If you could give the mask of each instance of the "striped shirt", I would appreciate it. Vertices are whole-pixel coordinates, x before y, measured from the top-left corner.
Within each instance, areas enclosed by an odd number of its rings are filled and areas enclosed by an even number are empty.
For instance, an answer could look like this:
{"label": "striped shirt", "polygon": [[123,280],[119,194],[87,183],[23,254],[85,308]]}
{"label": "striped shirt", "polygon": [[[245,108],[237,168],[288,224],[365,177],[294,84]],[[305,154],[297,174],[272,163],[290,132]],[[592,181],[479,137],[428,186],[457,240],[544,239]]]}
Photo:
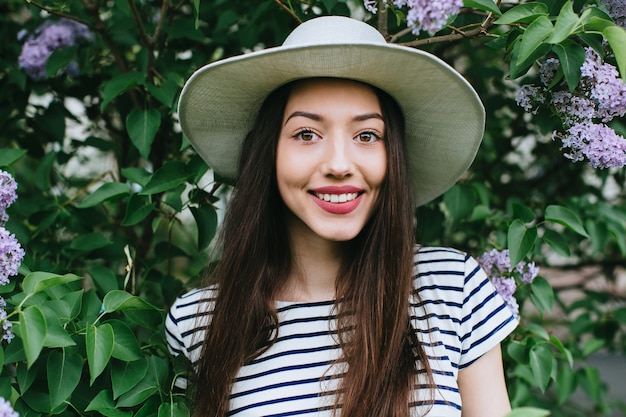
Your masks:
{"label": "striped shirt", "polygon": [[[517,321],[473,258],[461,252],[446,248],[424,247],[416,252],[415,262],[414,293],[409,295],[411,304],[410,312],[412,325],[428,356],[437,388],[433,391],[416,388],[411,406],[412,416],[420,416],[429,409],[427,417],[461,417],[461,402],[457,381],[458,373],[494,347],[516,327]],[[309,303],[280,301],[276,303],[279,321],[278,339],[266,352],[241,368],[232,387],[229,416],[331,416],[335,391],[341,378],[340,349],[337,344],[333,301]],[[191,291],[179,297],[172,307],[166,321],[166,336],[172,354],[185,354],[193,364],[198,360],[206,326],[198,319],[199,315],[210,317],[215,296],[215,288],[205,288]],[[184,388],[185,380],[180,380],[178,385]]]}

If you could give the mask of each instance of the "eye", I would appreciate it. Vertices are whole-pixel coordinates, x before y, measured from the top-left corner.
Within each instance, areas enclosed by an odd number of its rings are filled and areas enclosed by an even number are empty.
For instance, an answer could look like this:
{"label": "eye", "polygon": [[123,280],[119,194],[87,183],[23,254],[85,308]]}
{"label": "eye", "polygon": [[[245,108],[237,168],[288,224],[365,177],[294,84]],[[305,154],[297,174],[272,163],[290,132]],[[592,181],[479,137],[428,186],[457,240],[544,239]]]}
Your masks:
{"label": "eye", "polygon": [[382,139],[382,136],[376,132],[372,131],[363,131],[365,132],[361,132],[354,138],[359,142],[368,143],[372,143],[381,139]]}
{"label": "eye", "polygon": [[309,129],[301,129],[294,134],[293,137],[300,140],[304,142],[311,142],[316,140],[319,139],[319,135]]}

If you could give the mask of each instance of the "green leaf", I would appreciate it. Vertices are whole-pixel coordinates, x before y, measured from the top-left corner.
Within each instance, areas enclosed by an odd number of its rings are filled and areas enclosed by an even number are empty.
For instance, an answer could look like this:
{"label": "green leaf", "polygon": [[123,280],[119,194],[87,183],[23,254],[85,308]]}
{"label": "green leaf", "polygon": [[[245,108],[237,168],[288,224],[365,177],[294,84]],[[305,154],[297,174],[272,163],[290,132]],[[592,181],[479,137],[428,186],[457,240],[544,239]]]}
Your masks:
{"label": "green leaf", "polygon": [[106,247],[112,245],[112,242],[99,233],[93,232],[80,235],[70,243],[69,248],[70,249],[76,252],[89,252]]}
{"label": "green leaf", "polygon": [[533,247],[537,239],[537,229],[535,226],[527,227],[524,222],[516,218],[510,225],[508,231],[508,235],[507,235],[511,266],[515,266],[524,259]]}
{"label": "green leaf", "polygon": [[15,162],[23,157],[28,151],[22,149],[6,148],[0,148],[0,167],[4,167],[9,166]]}
{"label": "green leaf", "polygon": [[608,26],[602,30],[602,34],[607,40],[614,54],[622,80],[626,80],[626,29],[616,25]]}
{"label": "green leaf", "polygon": [[557,392],[558,404],[562,405],[569,399],[576,389],[577,384],[576,377],[576,373],[570,366],[564,365],[559,367],[556,378],[556,388]]}
{"label": "green leaf", "polygon": [[520,59],[521,40],[517,39],[514,44],[510,62],[510,77],[513,79],[517,78],[525,73],[533,65],[536,60],[545,55],[550,51],[552,45],[545,43],[541,43],[537,49],[527,59],[523,60]]}
{"label": "green leaf", "polygon": [[597,31],[601,31],[607,27],[615,25],[611,17],[606,12],[595,6],[585,8],[582,12],[580,19],[583,26],[585,30],[590,29]]}
{"label": "green leaf", "polygon": [[87,196],[81,203],[76,206],[79,208],[89,208],[110,200],[116,199],[130,194],[131,192],[129,185],[118,182],[111,182],[104,184],[95,191]]}
{"label": "green leaf", "polygon": [[100,110],[103,114],[106,108],[111,101],[124,92],[132,88],[143,81],[143,75],[137,72],[128,72],[114,77],[110,80],[104,83],[102,97],[103,95],[103,100],[100,106]]}
{"label": "green leaf", "polygon": [[332,12],[332,10],[337,3],[337,0],[322,0],[322,4],[325,6],[326,10],[330,13]]}
{"label": "green leaf", "polygon": [[166,162],[159,170],[157,170],[154,174],[147,185],[145,187],[140,194],[145,195],[149,195],[159,193],[173,189],[186,181],[189,176],[186,167],[183,162],[176,160]]}
{"label": "green leaf", "polygon": [[92,385],[97,377],[103,372],[111,357],[113,351],[114,339],[114,335],[112,326],[106,323],[98,326],[88,323],[86,331],[86,337],[85,341],[90,375],[90,385]]}
{"label": "green leaf", "polygon": [[55,286],[67,284],[82,279],[82,278],[76,275],[72,274],[61,275],[49,273],[47,272],[37,271],[29,274],[25,277],[22,285],[23,293],[30,295],[47,290]]}
{"label": "green leaf", "polygon": [[546,329],[540,325],[539,324],[530,322],[526,326],[526,327],[533,335],[538,337],[546,341],[550,341],[550,336]]}
{"label": "green leaf", "polygon": [[27,366],[30,368],[39,356],[43,347],[47,329],[47,325],[45,319],[44,314],[38,306],[34,305],[35,306],[30,306],[21,311],[19,315],[19,335],[22,340],[27,361]]}
{"label": "green leaf", "polygon": [[177,82],[173,79],[168,77],[162,85],[156,86],[152,84],[147,84],[147,88],[151,95],[170,109],[178,92],[180,87]]}
{"label": "green leaf", "polygon": [[181,401],[181,402],[168,403],[164,403],[159,406],[158,413],[158,417],[188,417],[190,414],[189,410],[185,403]]}
{"label": "green leaf", "polygon": [[492,216],[492,212],[488,206],[480,204],[480,205],[475,206],[472,211],[470,218],[470,221],[481,221],[491,217]]}
{"label": "green leaf", "polygon": [[138,167],[130,167],[128,168],[123,168],[121,171],[122,175],[128,179],[128,180],[133,182],[143,187],[148,183],[152,175],[151,173],[144,168]]}
{"label": "green leaf", "polygon": [[148,362],[145,358],[140,360],[128,361],[112,361],[111,379],[113,390],[113,398],[116,399],[130,390],[138,384],[146,375],[148,368]]}
{"label": "green leaf", "polygon": [[143,158],[148,159],[150,153],[151,147],[159,128],[161,124],[161,115],[159,111],[155,109],[145,110],[134,109],[127,117],[126,122],[126,128],[129,136],[132,142],[139,151]]}
{"label": "green leaf", "polygon": [[554,28],[549,18],[545,16],[540,16],[535,21],[530,24],[522,36],[520,43],[517,60],[522,62],[531,57],[541,44],[546,43],[547,39],[553,31]]}
{"label": "green leaf", "polygon": [[78,48],[75,46],[59,49],[54,50],[48,58],[45,64],[46,77],[49,78],[56,76],[59,72],[63,70],[75,59]]}
{"label": "green leaf", "polygon": [[106,322],[112,326],[114,333],[114,344],[112,353],[112,357],[124,361],[135,361],[143,358],[142,352],[136,337],[127,324],[119,320],[111,320]]}
{"label": "green leaf", "polygon": [[110,313],[115,311],[134,310],[153,310],[160,311],[159,309],[141,298],[133,295],[125,291],[120,290],[116,290],[109,293],[105,296],[103,301],[104,313]]}
{"label": "green leaf", "polygon": [[454,186],[444,194],[443,199],[447,209],[453,221],[456,222],[470,215],[475,205],[475,195],[473,189],[470,187],[459,185],[458,184]]}
{"label": "green leaf", "polygon": [[465,7],[469,7],[493,13],[498,16],[502,15],[502,13],[496,4],[493,0],[463,0],[463,4]]}
{"label": "green leaf", "polygon": [[543,409],[536,408],[532,407],[519,407],[511,410],[505,417],[546,417],[550,415],[550,411]]}
{"label": "green leaf", "polygon": [[53,348],[74,346],[76,343],[61,323],[60,319],[62,318],[66,319],[65,323],[69,322],[70,309],[69,305],[64,300],[54,300],[41,305],[40,307],[44,315],[47,327],[44,343],[45,347]]}
{"label": "green leaf", "polygon": [[569,257],[571,253],[569,247],[567,240],[563,236],[562,234],[550,229],[546,229],[541,239],[545,242],[559,255],[565,257]]}
{"label": "green leaf", "polygon": [[156,207],[156,203],[151,203],[149,199],[150,198],[135,194],[130,197],[126,210],[125,216],[122,222],[122,226],[131,226],[135,225],[145,219],[152,211]]}
{"label": "green leaf", "polygon": [[198,239],[198,249],[201,251],[207,248],[214,237],[217,229],[217,213],[214,207],[207,205],[203,205],[199,207],[193,207],[190,209],[197,225]]}
{"label": "green leaf", "polygon": [[538,388],[544,393],[550,380],[554,363],[554,358],[548,345],[542,343],[534,346],[530,352],[530,366],[535,379],[535,382]]}
{"label": "green leaf", "polygon": [[551,205],[546,208],[545,215],[545,219],[546,221],[560,224],[585,237],[589,237],[585,229],[579,216],[574,212],[568,208],[556,205]]}
{"label": "green leaf", "polygon": [[528,354],[526,344],[516,340],[512,340],[507,344],[506,349],[508,354],[518,363],[523,364],[527,364],[529,359],[528,358]]}
{"label": "green leaf", "polygon": [[51,179],[50,179],[53,166],[57,156],[57,152],[49,152],[42,158],[37,166],[35,173],[35,184],[37,188],[41,191],[46,191],[50,190],[51,186]]}
{"label": "green leaf", "polygon": [[105,294],[111,291],[119,289],[118,279],[113,270],[104,266],[100,265],[92,265],[88,272],[94,282],[101,293]]}
{"label": "green leaf", "polygon": [[547,313],[552,311],[553,306],[555,297],[554,292],[550,284],[542,277],[536,277],[531,286],[531,293],[530,298],[534,305],[543,313]]}
{"label": "green leaf", "polygon": [[594,255],[602,252],[609,240],[610,235],[607,226],[604,222],[595,221],[591,219],[586,219],[585,224],[585,228],[588,232],[590,237],[591,247],[591,253]]}
{"label": "green leaf", "polygon": [[133,407],[145,401],[154,394],[159,392],[162,383],[164,383],[169,373],[169,365],[167,361],[161,358],[152,355],[149,360],[149,366],[148,371],[143,379],[136,384],[133,388],[120,397],[117,403],[117,407]]}
{"label": "green leaf", "polygon": [[94,411],[103,416],[110,417],[129,417],[133,415],[131,411],[126,411],[118,410],[115,405],[110,390],[101,390],[92,400],[88,405],[85,411]]}
{"label": "green leaf", "polygon": [[582,369],[578,371],[578,377],[580,385],[585,393],[590,397],[595,404],[601,403],[601,385],[599,370],[594,367],[589,366]]}
{"label": "green leaf", "polygon": [[512,205],[513,214],[513,218],[522,220],[525,223],[532,223],[535,219],[535,214],[533,210],[527,206],[516,202],[515,201]]}
{"label": "green leaf", "polygon": [[78,384],[82,373],[82,357],[77,354],[68,354],[65,350],[59,351],[51,351],[48,359],[46,368],[47,372],[48,386],[50,395],[51,407],[56,408],[69,398]]}
{"label": "green leaf", "polygon": [[572,369],[574,365],[572,353],[570,352],[556,336],[552,335],[550,337],[550,342],[559,349],[566,359],[571,370]]}
{"label": "green leaf", "polygon": [[605,341],[601,339],[591,338],[585,341],[583,348],[582,354],[586,357],[587,357],[595,352],[596,352],[605,346]]}
{"label": "green leaf", "polygon": [[575,42],[567,40],[559,44],[553,46],[553,50],[559,59],[561,68],[569,89],[572,93],[577,87],[581,77],[580,69],[585,59],[585,52],[584,48]]}
{"label": "green leaf", "polygon": [[580,23],[578,15],[574,12],[572,2],[567,0],[562,7],[554,25],[554,30],[551,36],[548,40],[549,43],[558,44],[562,42],[575,32]]}
{"label": "green leaf", "polygon": [[539,17],[546,17],[550,14],[547,5],[537,2],[532,2],[530,3],[520,4],[512,8],[506,12],[493,23],[502,25],[522,22],[529,22],[534,20]]}

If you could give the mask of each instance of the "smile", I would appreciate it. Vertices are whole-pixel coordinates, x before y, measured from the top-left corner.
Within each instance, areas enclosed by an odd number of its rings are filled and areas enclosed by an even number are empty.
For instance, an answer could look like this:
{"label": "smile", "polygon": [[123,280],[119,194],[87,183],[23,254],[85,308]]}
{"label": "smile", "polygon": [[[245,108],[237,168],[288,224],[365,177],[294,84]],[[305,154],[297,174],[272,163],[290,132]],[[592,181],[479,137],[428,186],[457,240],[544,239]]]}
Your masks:
{"label": "smile", "polygon": [[354,200],[358,197],[358,193],[353,193],[331,194],[313,193],[317,198],[324,201],[332,203],[343,203]]}

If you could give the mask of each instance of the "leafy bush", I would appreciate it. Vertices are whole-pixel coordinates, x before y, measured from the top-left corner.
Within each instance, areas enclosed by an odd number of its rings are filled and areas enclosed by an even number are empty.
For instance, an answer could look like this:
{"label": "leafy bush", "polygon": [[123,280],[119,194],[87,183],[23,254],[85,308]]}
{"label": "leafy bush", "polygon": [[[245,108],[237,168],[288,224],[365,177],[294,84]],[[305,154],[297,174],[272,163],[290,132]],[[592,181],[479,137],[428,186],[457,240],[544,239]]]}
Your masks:
{"label": "leafy bush", "polygon": [[[478,90],[487,108],[488,120],[484,143],[470,173],[441,198],[417,210],[417,237],[420,242],[456,246],[476,256],[508,250],[508,267],[493,273],[516,283],[511,304],[517,304],[522,324],[504,345],[508,384],[516,416],[540,416],[548,409],[554,416],[606,415],[624,403],[611,403],[597,370],[585,362],[598,348],[626,354],[626,311],[624,294],[586,291],[586,297],[569,304],[553,286],[543,268],[599,265],[610,280],[622,271],[626,254],[626,219],[624,155],[624,112],[616,111],[608,121],[599,116],[600,98],[591,95],[589,76],[580,75],[587,47],[596,52],[598,65],[611,65],[613,79],[622,81],[626,72],[626,33],[618,2],[550,0],[512,4],[481,0],[445,1],[449,14],[431,15],[428,22],[416,14],[433,2],[407,1],[307,0],[167,2],[62,0],[57,2],[6,0],[0,4],[0,32],[7,41],[0,46],[0,166],[18,181],[18,199],[7,206],[3,229],[10,232],[25,251],[21,267],[0,290],[5,301],[4,335],[14,332],[1,343],[0,393],[22,415],[187,416],[185,397],[172,389],[174,377],[187,369],[183,359],[170,357],[164,342],[163,318],[175,295],[195,284],[205,270],[230,184],[214,174],[189,146],[177,125],[176,99],[184,81],[199,65],[260,47],[278,45],[298,22],[320,14],[350,15],[368,20],[393,42],[429,50],[457,67]],[[587,115],[587,123],[603,125],[604,138],[610,136],[611,165],[596,164],[598,137],[588,131],[573,142],[568,116],[578,109],[559,107],[558,92],[590,100],[595,112]],[[539,266],[539,277],[525,283],[514,268],[532,262]],[[571,395],[579,387],[588,395],[591,409],[571,405]],[[614,101],[625,98],[626,92],[611,80]],[[555,305],[564,312],[564,320],[551,313]],[[540,77],[552,68],[548,83]]]}

